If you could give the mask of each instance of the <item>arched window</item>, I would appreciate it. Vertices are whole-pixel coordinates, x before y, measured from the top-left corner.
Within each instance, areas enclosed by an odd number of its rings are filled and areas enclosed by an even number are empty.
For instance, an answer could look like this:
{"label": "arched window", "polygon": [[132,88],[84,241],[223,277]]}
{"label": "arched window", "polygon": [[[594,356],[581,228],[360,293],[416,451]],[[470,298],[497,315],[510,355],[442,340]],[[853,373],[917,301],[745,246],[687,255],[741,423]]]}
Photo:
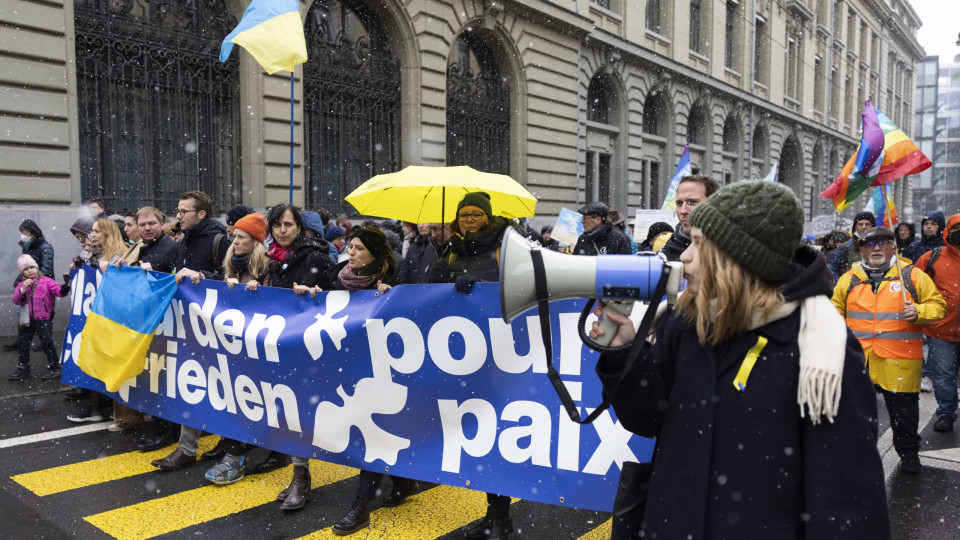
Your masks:
{"label": "arched window", "polygon": [[668,109],[667,104],[658,90],[654,88],[647,96],[644,102],[643,115],[643,132],[651,135],[662,136],[666,136],[668,125]]}
{"label": "arched window", "polygon": [[703,103],[699,103],[692,108],[688,118],[687,126],[688,134],[688,142],[695,145],[704,146],[708,146],[709,136],[712,132],[712,123],[710,119],[709,108]]}
{"label": "arched window", "polygon": [[375,15],[358,3],[334,0],[316,0],[308,13],[305,27],[309,60],[304,66],[304,121],[306,169],[306,202],[308,206],[322,205],[333,213],[354,211],[343,200],[352,190],[374,175],[394,171],[400,168],[400,62],[391,52],[383,26]]}
{"label": "arched window", "polygon": [[802,190],[803,186],[803,160],[801,147],[797,139],[791,136],[785,142],[781,152],[778,171],[779,178],[782,183],[793,189],[799,200],[804,201]]}
{"label": "arched window", "polygon": [[240,168],[239,73],[236,53],[224,64],[218,58],[221,41],[237,23],[221,0],[200,2],[160,0],[75,0],[77,87],[81,173],[81,192],[84,197],[103,197],[110,208],[129,211],[149,204],[171,211],[183,191],[200,189],[210,194],[221,209],[239,202],[242,191]]}
{"label": "arched window", "polygon": [[612,101],[614,98],[609,77],[603,73],[599,73],[592,78],[589,86],[587,96],[588,101],[587,118],[591,121],[607,124],[612,123],[611,112]]}
{"label": "arched window", "polygon": [[734,115],[730,115],[726,119],[724,123],[722,139],[723,151],[731,153],[739,153],[741,142],[740,127],[739,123]]}
{"label": "arched window", "polygon": [[468,165],[481,171],[509,174],[511,97],[509,81],[500,68],[490,39],[476,31],[462,34],[455,42],[448,61],[447,74],[447,165]]}

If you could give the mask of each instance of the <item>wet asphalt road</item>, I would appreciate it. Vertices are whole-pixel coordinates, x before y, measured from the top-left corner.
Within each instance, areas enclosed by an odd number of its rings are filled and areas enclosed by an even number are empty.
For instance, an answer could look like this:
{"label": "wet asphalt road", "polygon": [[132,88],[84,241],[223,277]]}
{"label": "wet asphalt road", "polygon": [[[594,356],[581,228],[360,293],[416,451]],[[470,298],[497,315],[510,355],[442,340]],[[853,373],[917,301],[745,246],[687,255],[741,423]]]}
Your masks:
{"label": "wet asphalt road", "polygon": [[[25,383],[7,382],[5,370],[0,373],[0,465],[0,537],[21,539],[96,538],[202,538],[221,539],[256,538],[289,539],[333,537],[328,529],[347,511],[356,489],[355,470],[316,462],[311,500],[305,509],[292,514],[282,514],[273,498],[289,479],[290,468],[265,475],[251,476],[232,486],[212,486],[202,478],[207,463],[167,474],[149,468],[149,460],[166,455],[173,447],[148,455],[136,451],[137,432],[108,433],[103,425],[86,425],[87,433],[63,432],[78,427],[65,419],[76,406],[61,399],[59,383],[33,379]],[[892,528],[896,539],[960,539],[960,428],[945,435],[932,431],[933,396],[921,395],[922,473],[917,476],[900,473],[882,400],[878,399],[881,433],[879,449],[884,460]],[[463,538],[461,528],[483,515],[484,495],[465,489],[423,484],[419,495],[397,509],[382,509],[375,502],[371,528],[351,538]],[[607,538],[609,534],[609,515],[518,500],[512,507],[516,538],[553,540]],[[13,354],[0,352],[0,370],[13,365]],[[252,462],[262,459],[266,451],[255,450],[250,457]],[[207,437],[201,444],[212,447],[216,437]]]}

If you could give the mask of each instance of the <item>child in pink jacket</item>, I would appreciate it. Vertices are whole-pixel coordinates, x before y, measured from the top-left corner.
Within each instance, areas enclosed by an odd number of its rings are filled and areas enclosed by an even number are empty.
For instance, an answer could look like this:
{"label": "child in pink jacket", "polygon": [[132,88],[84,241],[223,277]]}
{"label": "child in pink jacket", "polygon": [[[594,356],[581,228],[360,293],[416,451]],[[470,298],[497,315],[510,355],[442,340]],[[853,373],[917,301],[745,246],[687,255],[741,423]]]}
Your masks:
{"label": "child in pink jacket", "polygon": [[69,283],[59,284],[54,280],[40,274],[37,262],[29,255],[24,254],[18,258],[18,268],[23,279],[15,288],[12,302],[21,307],[18,340],[19,359],[15,372],[7,377],[11,380],[24,380],[30,377],[30,345],[35,333],[39,334],[40,340],[47,359],[47,370],[40,378],[45,379],[59,379],[61,371],[58,355],[52,336],[53,323],[52,319],[55,297],[63,297],[70,293]]}

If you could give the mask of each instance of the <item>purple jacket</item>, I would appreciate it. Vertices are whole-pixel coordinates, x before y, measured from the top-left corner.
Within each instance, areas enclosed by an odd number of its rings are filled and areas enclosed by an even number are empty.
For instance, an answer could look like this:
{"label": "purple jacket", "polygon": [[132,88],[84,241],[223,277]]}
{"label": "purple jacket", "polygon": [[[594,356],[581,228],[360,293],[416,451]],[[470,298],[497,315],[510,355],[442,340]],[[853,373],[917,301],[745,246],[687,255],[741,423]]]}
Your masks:
{"label": "purple jacket", "polygon": [[69,293],[69,289],[62,291],[62,285],[47,276],[38,276],[26,293],[22,292],[20,285],[16,286],[13,297],[14,304],[21,306],[27,305],[29,300],[30,317],[31,321],[40,320],[45,321],[51,319],[55,301],[54,296],[62,297]]}

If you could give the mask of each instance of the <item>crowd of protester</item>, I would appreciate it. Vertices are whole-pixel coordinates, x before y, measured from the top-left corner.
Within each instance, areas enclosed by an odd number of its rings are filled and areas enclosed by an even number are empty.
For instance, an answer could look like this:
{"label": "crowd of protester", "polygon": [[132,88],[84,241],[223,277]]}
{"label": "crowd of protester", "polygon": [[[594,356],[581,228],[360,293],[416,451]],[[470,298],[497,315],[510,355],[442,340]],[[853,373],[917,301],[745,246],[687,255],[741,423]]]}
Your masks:
{"label": "crowd of protester", "polygon": [[[857,213],[850,233],[836,231],[817,239],[815,248],[801,243],[803,216],[795,197],[779,184],[742,183],[722,189],[710,176],[684,176],[677,190],[676,227],[659,221],[638,245],[626,231],[626,220],[618,210],[596,201],[581,208],[583,232],[575,243],[560,244],[549,225],[535,230],[527,222],[499,216],[488,194],[469,193],[460,202],[451,223],[408,223],[354,219],[282,203],[260,212],[245,204],[214,216],[214,201],[202,191],[183,192],[173,216],[149,206],[114,215],[100,198],[88,202],[89,215],[76,220],[69,230],[78,243],[71,269],[88,264],[105,271],[110,264],[176,274],[177,281],[223,280],[229,287],[255,290],[261,286],[291,289],[299,295],[329,290],[378,290],[381,294],[399,284],[452,283],[458,294],[469,294],[475,283],[499,280],[498,247],[512,228],[543,248],[583,256],[660,252],[666,260],[683,262],[689,286],[675,312],[660,320],[653,356],[629,377],[620,374],[625,355],[604,355],[597,369],[602,382],[614,389],[634,379],[636,391],[618,393],[612,404],[626,429],[658,439],[660,447],[700,448],[702,461],[683,458],[683,451],[661,453],[651,463],[624,463],[620,489],[628,488],[627,502],[616,499],[614,537],[636,537],[640,529],[672,537],[680,528],[701,537],[699,527],[738,535],[736,524],[723,517],[729,503],[712,502],[693,513],[674,502],[689,496],[685,483],[672,484],[663,478],[691,478],[705,473],[704,464],[723,462],[730,471],[746,465],[743,489],[754,494],[781,493],[776,520],[831,536],[835,524],[850,517],[824,509],[802,526],[795,511],[806,490],[830,490],[829,508],[846,488],[877,480],[876,425],[868,425],[871,388],[884,396],[904,472],[919,473],[918,392],[932,390],[938,403],[935,432],[950,432],[957,417],[957,369],[960,346],[960,213],[946,219],[942,211],[925,214],[918,229],[905,222],[892,230],[878,227],[871,212]],[[175,450],[151,463],[167,473],[208,461],[204,477],[216,485],[293,465],[290,482],[276,497],[285,512],[301,509],[309,502],[312,485],[308,459],[275,452],[263,452],[264,458],[251,462],[255,445],[222,437],[216,447],[197,455],[201,430],[150,417],[95,392],[74,387],[63,396],[78,403],[67,419],[78,423],[111,420],[109,432],[138,432],[138,449],[148,453],[176,443]],[[26,219],[20,225],[21,252],[13,302],[18,305],[20,326],[16,370],[8,378],[23,381],[31,376],[30,347],[35,335],[48,362],[43,380],[60,378],[60,365],[52,336],[55,297],[69,295],[68,274],[58,283],[55,277],[54,251],[38,224]],[[779,400],[791,392],[768,392],[741,409],[736,404],[745,389],[723,378],[739,377],[744,369],[706,374],[681,359],[711,357],[739,362],[761,334],[775,341],[764,354],[803,369],[839,369],[833,384],[846,390],[824,413],[830,418],[829,427],[819,422],[820,407],[809,400],[810,416]],[[349,535],[368,526],[370,504],[382,495],[381,506],[397,506],[421,488],[417,481],[390,475],[390,489],[380,488],[386,475],[361,471],[354,500],[333,528],[334,534]],[[800,310],[823,310],[824,296],[832,297],[832,316],[845,318],[850,333],[845,347],[815,350],[834,364],[805,365],[811,357],[810,332],[837,333],[812,322],[797,330]],[[513,531],[509,496],[488,492],[485,517],[464,530],[467,538],[505,538]],[[721,436],[743,426],[737,416],[754,414],[763,402],[777,409],[760,423],[763,437],[749,440],[756,458],[750,465],[736,456],[733,438]],[[884,537],[885,503],[881,476],[878,492],[848,508],[868,537]],[[797,392],[797,369],[761,374],[773,388]],[[719,415],[731,414],[729,425],[698,416],[704,390],[723,388],[707,396]],[[791,452],[768,463],[768,482],[749,468],[764,462],[763,455],[793,447],[809,456],[794,456]],[[610,317],[619,324],[617,345],[628,345],[636,332],[626,318]],[[647,501],[654,501],[650,511],[672,519],[672,527],[643,521]],[[841,452],[818,450],[816,442],[843,438],[850,444]],[[823,474],[812,475],[800,470],[798,458],[819,461]],[[675,390],[690,398],[691,408],[670,397]],[[745,523],[759,523],[772,517],[741,515]],[[812,391],[817,397],[830,395],[829,387]],[[703,434],[720,433],[716,439],[704,443]]]}

